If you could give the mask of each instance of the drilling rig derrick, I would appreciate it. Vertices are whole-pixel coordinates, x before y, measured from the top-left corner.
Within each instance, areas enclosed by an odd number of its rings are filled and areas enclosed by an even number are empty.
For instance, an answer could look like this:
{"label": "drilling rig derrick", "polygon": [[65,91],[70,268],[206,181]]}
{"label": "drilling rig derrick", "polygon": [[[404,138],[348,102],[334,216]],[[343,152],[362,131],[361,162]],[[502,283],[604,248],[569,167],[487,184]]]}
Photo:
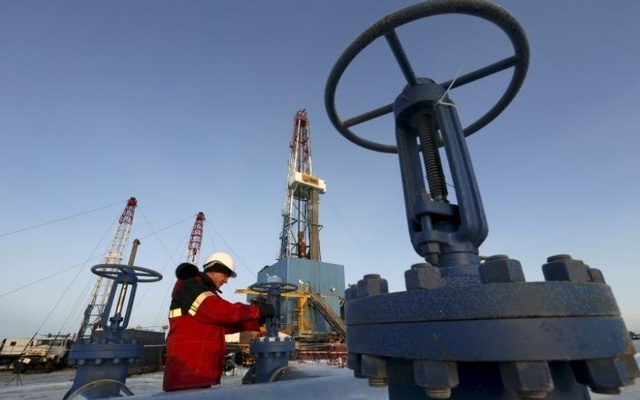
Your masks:
{"label": "drilling rig derrick", "polygon": [[280,238],[282,243],[278,260],[290,258],[303,258],[317,261],[321,261],[319,232],[321,228],[319,221],[319,195],[326,192],[326,183],[313,175],[308,117],[305,109],[300,109],[295,113],[292,139],[290,145],[290,153],[283,211],[283,226]]}
{"label": "drilling rig derrick", "polygon": [[[105,280],[100,276],[98,276],[88,303],[83,316],[83,320],[77,335],[78,339],[85,337],[85,335],[90,335],[93,330],[100,325],[101,319],[111,291],[112,280]],[[137,201],[135,197],[131,197],[128,201],[119,219],[115,232],[108,250],[105,256],[105,264],[113,265],[121,263],[128,240],[132,225],[135,209],[137,205]]]}
{"label": "drilling rig derrick", "polygon": [[203,225],[205,220],[205,216],[203,212],[199,212],[196,216],[196,219],[193,226],[187,250],[186,262],[190,263],[197,266],[200,253],[201,246],[203,234]]}

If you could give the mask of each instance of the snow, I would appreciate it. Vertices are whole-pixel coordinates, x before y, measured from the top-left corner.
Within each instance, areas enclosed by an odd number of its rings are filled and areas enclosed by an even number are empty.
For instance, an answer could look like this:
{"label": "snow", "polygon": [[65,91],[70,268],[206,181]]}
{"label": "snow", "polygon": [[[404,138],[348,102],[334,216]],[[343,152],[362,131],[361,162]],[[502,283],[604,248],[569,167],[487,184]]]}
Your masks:
{"label": "snow", "polygon": [[[74,378],[75,370],[71,369],[45,374],[27,374],[17,375],[10,372],[0,372],[0,399],[7,400],[19,400],[23,399],[34,400],[61,400],[70,388]],[[128,388],[136,395],[149,395],[161,393],[162,379],[162,372],[158,372],[141,375],[135,375],[128,378],[126,382]],[[306,370],[313,369],[323,370],[323,373],[344,374],[353,374],[350,370],[333,365],[329,365],[325,362],[307,363],[289,362],[293,368]],[[619,396],[592,394],[591,398],[595,400],[635,400],[640,399],[640,381],[635,385],[624,388]],[[248,369],[239,366],[234,375],[223,375],[221,384],[223,387],[240,386],[242,378]],[[635,345],[638,349],[640,345],[636,340]],[[635,355],[637,361],[640,354]]]}
{"label": "snow", "polygon": [[[55,400],[61,400],[72,385],[75,374],[75,369],[62,370],[46,374],[24,374],[18,375],[8,372],[0,372],[0,398],[4,399]],[[135,395],[161,393],[163,372],[156,372],[140,375],[135,375],[128,378],[126,382],[127,386]],[[226,386],[236,386],[241,385],[241,381],[247,369],[243,367],[237,367],[235,375],[223,375],[221,385]]]}
{"label": "snow", "polygon": [[[15,400],[23,399],[36,400],[61,400],[67,392],[71,388],[75,374],[75,369],[39,374],[25,374],[17,375],[10,372],[0,372],[0,399]],[[162,392],[162,386],[163,372],[156,372],[140,375],[134,375],[127,378],[126,385],[135,395],[148,395]],[[334,369],[338,373],[351,374],[350,370],[333,365],[329,365],[325,360],[313,363],[289,362],[292,367],[300,369]],[[248,369],[240,366],[236,368],[235,374],[229,375],[222,375],[221,386],[230,387],[242,385],[242,380]]]}

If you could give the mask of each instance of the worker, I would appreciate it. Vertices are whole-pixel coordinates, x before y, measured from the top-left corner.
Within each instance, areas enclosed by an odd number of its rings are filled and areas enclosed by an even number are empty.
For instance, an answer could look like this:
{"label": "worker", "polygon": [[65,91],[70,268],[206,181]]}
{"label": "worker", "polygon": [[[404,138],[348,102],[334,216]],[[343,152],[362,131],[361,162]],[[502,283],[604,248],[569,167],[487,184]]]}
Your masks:
{"label": "worker", "polygon": [[219,295],[221,286],[225,284],[229,278],[237,276],[231,256],[223,252],[215,252],[206,259],[201,273],[195,265],[188,263],[181,263],[176,270],[177,281],[173,287],[169,318],[169,331],[167,337],[167,354],[164,370],[163,391],[171,391],[198,388],[207,388],[220,383],[226,352],[225,334],[247,331],[258,331],[265,319],[274,317],[275,311],[273,305],[264,303],[253,304],[233,303],[228,302]]}
{"label": "worker", "polygon": [[298,257],[301,258],[308,258],[306,250],[307,248],[306,244],[304,240],[304,232],[299,230],[298,235]]}

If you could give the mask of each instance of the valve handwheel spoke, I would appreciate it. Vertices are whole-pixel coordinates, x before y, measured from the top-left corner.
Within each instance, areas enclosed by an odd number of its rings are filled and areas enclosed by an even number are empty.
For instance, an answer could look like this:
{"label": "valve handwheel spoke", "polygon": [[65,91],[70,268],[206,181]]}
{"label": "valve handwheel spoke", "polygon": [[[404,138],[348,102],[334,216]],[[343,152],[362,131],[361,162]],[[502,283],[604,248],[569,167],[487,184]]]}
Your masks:
{"label": "valve handwheel spoke", "polygon": [[498,101],[482,116],[464,129],[464,135],[469,136],[488,124],[500,114],[514,98],[523,83],[529,63],[529,47],[524,31],[518,22],[505,10],[499,6],[484,0],[433,0],[410,6],[392,13],[375,23],[354,40],[345,50],[339,58],[330,73],[325,89],[325,105],[329,118],[334,126],[345,138],[362,147],[384,153],[397,153],[397,146],[370,141],[352,132],[351,127],[383,116],[393,112],[393,103],[375,109],[343,121],[336,111],[335,98],[337,86],[345,70],[361,51],[378,38],[384,36],[393,54],[408,85],[413,86],[418,85],[419,81],[399,39],[395,29],[412,21],[431,16],[446,14],[462,14],[482,18],[498,26],[508,37],[514,49],[514,55],[469,73],[439,84],[444,89],[454,89],[476,81],[507,69],[514,68],[510,83]]}

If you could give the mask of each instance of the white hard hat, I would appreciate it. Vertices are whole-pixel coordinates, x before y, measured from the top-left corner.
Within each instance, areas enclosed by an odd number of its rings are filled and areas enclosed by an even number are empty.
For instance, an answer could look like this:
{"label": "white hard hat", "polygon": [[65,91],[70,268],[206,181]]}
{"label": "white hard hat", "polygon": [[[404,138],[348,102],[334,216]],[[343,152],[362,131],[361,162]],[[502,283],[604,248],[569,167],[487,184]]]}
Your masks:
{"label": "white hard hat", "polygon": [[231,277],[236,277],[237,275],[235,271],[234,264],[232,257],[228,254],[223,252],[215,252],[208,257],[205,262],[203,266],[204,272],[220,272],[225,274]]}

